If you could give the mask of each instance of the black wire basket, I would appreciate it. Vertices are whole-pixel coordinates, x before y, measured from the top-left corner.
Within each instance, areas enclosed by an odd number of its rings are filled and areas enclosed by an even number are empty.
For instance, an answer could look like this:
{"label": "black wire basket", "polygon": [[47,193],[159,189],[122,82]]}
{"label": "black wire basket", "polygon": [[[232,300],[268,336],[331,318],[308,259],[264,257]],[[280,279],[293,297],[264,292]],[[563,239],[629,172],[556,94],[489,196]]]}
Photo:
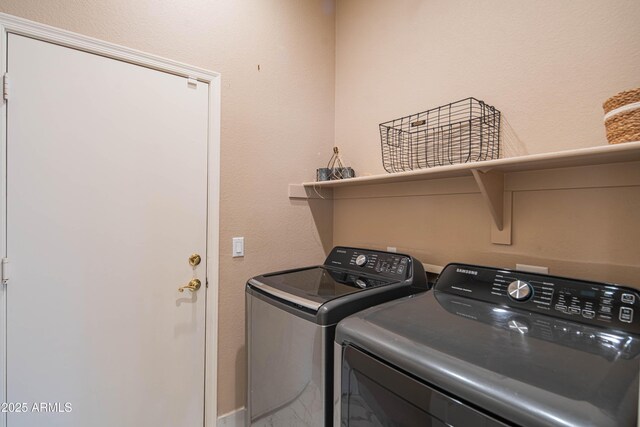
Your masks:
{"label": "black wire basket", "polygon": [[469,162],[495,159],[499,157],[500,149],[500,111],[482,101],[471,97],[456,102],[380,124],[380,130],[383,166],[387,172],[396,172]]}

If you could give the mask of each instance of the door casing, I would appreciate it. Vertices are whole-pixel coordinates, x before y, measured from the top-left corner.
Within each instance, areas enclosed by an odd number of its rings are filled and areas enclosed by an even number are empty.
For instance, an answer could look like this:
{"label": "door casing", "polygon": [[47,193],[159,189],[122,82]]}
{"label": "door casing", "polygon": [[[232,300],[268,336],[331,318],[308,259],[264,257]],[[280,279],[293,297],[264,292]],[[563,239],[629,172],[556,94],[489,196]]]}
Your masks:
{"label": "door casing", "polygon": [[[218,314],[219,258],[219,225],[220,159],[220,111],[221,77],[219,73],[210,71],[71,32],[9,15],[0,13],[0,69],[3,75],[7,71],[6,55],[8,34],[16,34],[99,55],[164,72],[200,81],[209,84],[208,140],[207,249],[206,269],[207,273],[206,302],[206,360],[204,385],[205,389],[204,419],[206,427],[214,427],[217,422],[217,358]],[[7,102],[3,99],[0,105],[0,252],[2,259],[7,257],[6,232],[7,228],[6,207],[7,196],[6,189],[7,165]],[[11,286],[10,281],[8,285],[3,284],[0,293],[0,373],[1,379],[0,402],[6,402],[7,391],[6,372],[6,297],[5,286]],[[6,416],[0,416],[0,427],[6,427]],[[10,98],[10,77],[9,79],[9,100]]]}

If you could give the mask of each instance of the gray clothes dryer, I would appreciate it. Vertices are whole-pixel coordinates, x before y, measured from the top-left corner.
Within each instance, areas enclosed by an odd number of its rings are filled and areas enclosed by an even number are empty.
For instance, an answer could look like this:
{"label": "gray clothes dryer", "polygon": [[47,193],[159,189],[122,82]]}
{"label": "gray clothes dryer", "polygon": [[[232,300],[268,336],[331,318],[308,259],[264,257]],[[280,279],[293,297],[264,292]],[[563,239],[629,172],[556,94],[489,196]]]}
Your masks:
{"label": "gray clothes dryer", "polygon": [[383,302],[428,290],[425,273],[421,263],[408,255],[354,248],[335,247],[322,265],[267,274],[251,278],[246,285],[246,296],[248,372],[247,426],[328,426],[332,424],[333,396],[333,344],[336,324],[344,317]]}
{"label": "gray clothes dryer", "polygon": [[640,325],[638,321],[639,295],[635,290],[614,285],[451,263],[437,280],[432,291],[383,304],[351,316],[340,322],[336,331],[336,399],[335,424],[347,427],[367,426],[636,426],[638,421],[638,374],[640,366]]}

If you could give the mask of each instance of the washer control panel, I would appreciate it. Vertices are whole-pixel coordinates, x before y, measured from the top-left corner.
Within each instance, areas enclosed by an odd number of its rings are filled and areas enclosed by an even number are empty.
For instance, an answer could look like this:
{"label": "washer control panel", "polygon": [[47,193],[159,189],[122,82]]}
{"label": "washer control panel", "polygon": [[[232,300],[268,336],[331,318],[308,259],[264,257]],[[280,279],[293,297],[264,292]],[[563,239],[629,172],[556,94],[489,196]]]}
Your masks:
{"label": "washer control panel", "polygon": [[442,272],[435,285],[435,290],[526,310],[610,328],[615,328],[635,333],[640,333],[640,296],[637,290],[616,285],[551,276],[460,264],[449,264]]}
{"label": "washer control panel", "polygon": [[324,264],[336,267],[344,268],[366,274],[383,276],[400,280],[410,277],[412,261],[410,256],[396,253],[385,252],[343,247],[336,247],[331,253]]}

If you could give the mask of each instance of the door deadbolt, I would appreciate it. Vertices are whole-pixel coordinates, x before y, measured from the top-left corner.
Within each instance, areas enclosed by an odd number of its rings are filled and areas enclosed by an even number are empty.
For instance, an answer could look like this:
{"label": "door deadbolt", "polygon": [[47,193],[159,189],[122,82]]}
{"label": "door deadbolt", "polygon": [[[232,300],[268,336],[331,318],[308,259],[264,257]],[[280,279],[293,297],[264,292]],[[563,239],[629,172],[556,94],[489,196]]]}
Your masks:
{"label": "door deadbolt", "polygon": [[194,267],[200,264],[201,260],[201,256],[198,254],[192,254],[189,258],[189,264]]}

